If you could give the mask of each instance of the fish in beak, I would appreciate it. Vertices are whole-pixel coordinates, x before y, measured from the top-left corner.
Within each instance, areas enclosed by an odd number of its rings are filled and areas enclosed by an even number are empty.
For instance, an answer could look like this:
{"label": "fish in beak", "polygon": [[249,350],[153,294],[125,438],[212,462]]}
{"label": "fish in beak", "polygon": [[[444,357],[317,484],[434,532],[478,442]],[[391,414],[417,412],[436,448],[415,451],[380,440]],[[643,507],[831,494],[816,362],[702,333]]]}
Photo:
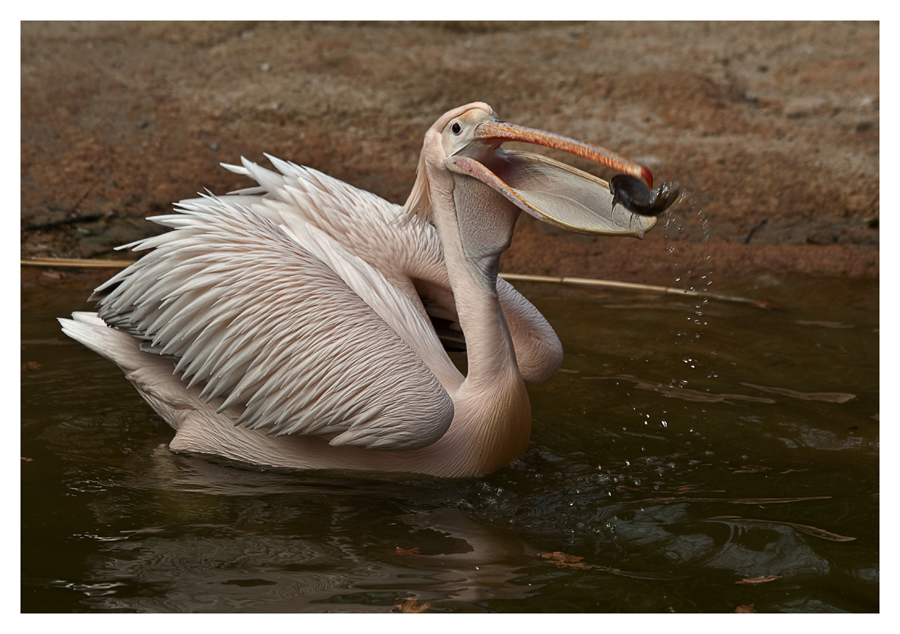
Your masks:
{"label": "fish in beak", "polygon": [[[501,121],[489,116],[475,126],[467,143],[447,159],[452,171],[473,177],[495,190],[520,209],[539,219],[569,231],[586,234],[612,234],[641,236],[656,224],[656,218],[678,199],[682,189],[675,183],[666,183],[658,189],[652,191],[653,178],[649,169],[631,160],[603,148],[560,135]],[[560,162],[541,155],[500,147],[504,142],[521,142],[562,150],[621,172],[609,182]]]}

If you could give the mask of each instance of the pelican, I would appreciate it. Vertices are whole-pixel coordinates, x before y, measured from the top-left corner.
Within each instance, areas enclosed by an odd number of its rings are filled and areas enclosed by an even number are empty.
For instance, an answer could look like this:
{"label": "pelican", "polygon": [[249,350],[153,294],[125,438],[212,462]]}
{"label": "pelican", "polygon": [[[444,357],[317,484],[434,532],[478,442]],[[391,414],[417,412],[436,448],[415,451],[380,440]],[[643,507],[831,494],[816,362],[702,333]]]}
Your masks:
{"label": "pelican", "polygon": [[[653,216],[675,200],[670,191],[649,193],[653,178],[647,168],[607,150],[563,136],[501,121],[488,104],[476,102],[446,112],[426,133],[411,194],[402,207],[309,168],[268,156],[275,172],[247,160],[223,167],[256,180],[256,186],[220,196],[208,194],[178,203],[174,213],[148,219],[171,230],[123,247],[147,253],[94,291],[98,312],[78,312],[60,321],[64,333],[117,364],[151,407],[176,430],[170,450],[218,455],[243,462],[287,468],[413,472],[442,477],[470,477],[487,473],[522,457],[529,440],[532,414],[524,383],[546,381],[561,366],[562,346],[553,330],[537,309],[497,274],[500,255],[508,248],[520,211],[573,232],[641,236],[657,221]],[[618,201],[606,181],[544,156],[501,147],[515,141],[560,149],[621,172]],[[464,376],[449,357],[438,333],[450,330],[464,339],[468,371]]]}

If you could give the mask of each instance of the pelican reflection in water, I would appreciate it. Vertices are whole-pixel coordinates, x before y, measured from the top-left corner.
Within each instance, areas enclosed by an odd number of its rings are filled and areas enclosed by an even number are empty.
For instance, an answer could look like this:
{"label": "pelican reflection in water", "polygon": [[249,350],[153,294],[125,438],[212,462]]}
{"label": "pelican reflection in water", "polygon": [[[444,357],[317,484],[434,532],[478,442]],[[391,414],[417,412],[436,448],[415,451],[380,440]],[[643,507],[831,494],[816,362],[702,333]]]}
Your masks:
{"label": "pelican reflection in water", "polygon": [[[488,104],[474,103],[446,112],[426,133],[412,192],[404,205],[396,205],[313,170],[270,157],[274,172],[246,160],[228,169],[254,179],[257,186],[228,194],[181,201],[175,213],[150,219],[172,230],[130,245],[144,256],[97,289],[98,313],[80,312],[60,321],[66,334],[119,365],[141,395],[175,430],[171,450],[215,454],[250,463],[292,468],[419,472],[439,476],[477,476],[522,457],[529,440],[532,414],[524,384],[552,378],[562,360],[562,347],[551,327],[530,302],[498,276],[499,257],[508,247],[520,211],[568,230],[588,234],[643,235],[675,198],[671,184],[651,192],[652,176],[647,168],[606,150],[573,139],[500,121]],[[546,157],[501,147],[510,140],[560,149],[621,172],[612,194],[608,182]],[[446,354],[438,332],[446,327],[463,333],[469,368],[464,377]]]}

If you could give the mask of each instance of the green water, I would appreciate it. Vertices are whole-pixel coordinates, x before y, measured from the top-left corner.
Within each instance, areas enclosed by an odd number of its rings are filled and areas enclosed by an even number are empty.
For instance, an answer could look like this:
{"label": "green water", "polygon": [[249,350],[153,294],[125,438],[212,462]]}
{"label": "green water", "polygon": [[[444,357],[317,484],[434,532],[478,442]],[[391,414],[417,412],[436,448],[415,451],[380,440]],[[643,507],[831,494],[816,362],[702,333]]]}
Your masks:
{"label": "green water", "polygon": [[761,285],[716,290],[776,301],[782,308],[767,311],[745,304],[638,293],[518,285],[555,327],[567,351],[562,372],[546,384],[529,386],[534,418],[532,441],[524,459],[483,478],[447,481],[423,477],[281,472],[201,456],[172,454],[166,446],[173,433],[147,406],[114,366],[61,335],[53,318],[84,307],[63,294],[24,303],[22,361],[40,365],[22,373],[22,610],[26,612],[389,612],[403,602],[429,612],[733,612],[747,605],[757,612],[871,612],[879,610],[879,462],[878,291],[876,282],[769,280]]}

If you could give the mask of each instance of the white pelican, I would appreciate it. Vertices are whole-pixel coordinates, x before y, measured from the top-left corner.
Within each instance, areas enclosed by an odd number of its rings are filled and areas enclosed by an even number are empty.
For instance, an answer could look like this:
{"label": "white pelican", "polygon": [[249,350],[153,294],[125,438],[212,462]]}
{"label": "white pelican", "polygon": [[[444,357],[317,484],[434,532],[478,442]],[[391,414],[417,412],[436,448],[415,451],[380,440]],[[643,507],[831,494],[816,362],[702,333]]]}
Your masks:
{"label": "white pelican", "polygon": [[[245,160],[227,169],[253,178],[259,185],[220,197],[211,195],[180,202],[176,213],[150,219],[173,230],[126,246],[147,254],[95,290],[100,310],[59,320],[66,334],[119,365],[144,399],[175,429],[171,450],[215,454],[250,463],[290,468],[420,472],[437,476],[477,476],[522,457],[530,437],[531,411],[523,381],[548,380],[560,366],[563,348],[551,327],[526,299],[498,276],[498,257],[508,248],[519,211],[580,233],[641,235],[656,222],[651,216],[675,201],[669,189],[646,196],[653,181],[648,169],[606,150],[565,137],[502,122],[486,103],[473,103],[445,113],[426,133],[413,190],[403,207],[309,169],[270,157],[277,173]],[[561,149],[625,173],[618,206],[605,181],[543,156],[501,148],[504,141],[519,141]],[[435,321],[460,329],[467,349],[468,371],[464,377],[446,354],[436,330]]]}

